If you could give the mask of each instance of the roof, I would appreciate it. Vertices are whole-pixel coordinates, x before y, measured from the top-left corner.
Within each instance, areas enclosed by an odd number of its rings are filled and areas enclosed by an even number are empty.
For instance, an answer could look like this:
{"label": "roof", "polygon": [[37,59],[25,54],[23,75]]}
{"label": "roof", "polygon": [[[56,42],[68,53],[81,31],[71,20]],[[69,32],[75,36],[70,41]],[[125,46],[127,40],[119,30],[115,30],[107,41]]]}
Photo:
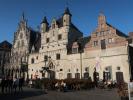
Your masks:
{"label": "roof", "polygon": [[32,30],[34,29],[29,28],[30,32],[30,44],[28,45],[30,45],[29,49],[30,53],[32,48],[34,45],[35,51],[36,52],[38,52],[40,47],[41,47],[41,34],[39,32]]}
{"label": "roof", "polygon": [[48,24],[48,22],[46,16],[42,19],[44,20],[40,23],[44,23]]}
{"label": "roof", "polygon": [[3,49],[11,49],[12,48],[12,44],[5,40],[6,41],[1,42],[0,44],[0,48]]}
{"label": "roof", "polygon": [[70,14],[68,15],[72,16],[68,7],[67,6],[64,12],[64,14]]}
{"label": "roof", "polygon": [[89,36],[85,37],[79,38],[77,42],[81,44],[82,48],[83,49],[84,49],[86,44],[90,41],[91,37],[92,36]]}
{"label": "roof", "polygon": [[127,38],[128,36],[119,30],[114,27],[108,23],[106,23],[107,25],[115,29],[116,29],[116,34],[119,36]]}

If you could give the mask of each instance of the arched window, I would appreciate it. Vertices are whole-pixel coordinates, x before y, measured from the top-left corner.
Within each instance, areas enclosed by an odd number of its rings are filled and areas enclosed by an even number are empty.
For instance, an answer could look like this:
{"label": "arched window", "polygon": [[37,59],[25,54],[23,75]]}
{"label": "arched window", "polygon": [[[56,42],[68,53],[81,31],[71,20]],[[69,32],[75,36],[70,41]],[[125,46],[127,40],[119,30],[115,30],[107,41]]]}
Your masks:
{"label": "arched window", "polygon": [[22,45],[23,47],[24,45],[24,40],[21,41]]}
{"label": "arched window", "polygon": [[31,61],[32,65],[34,62],[34,58],[32,58]]}

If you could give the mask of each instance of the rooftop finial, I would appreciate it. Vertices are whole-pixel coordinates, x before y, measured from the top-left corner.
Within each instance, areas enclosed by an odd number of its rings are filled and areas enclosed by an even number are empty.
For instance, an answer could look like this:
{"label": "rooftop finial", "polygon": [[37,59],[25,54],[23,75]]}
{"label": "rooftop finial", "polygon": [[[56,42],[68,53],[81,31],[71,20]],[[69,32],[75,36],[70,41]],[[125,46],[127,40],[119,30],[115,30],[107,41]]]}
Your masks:
{"label": "rooftop finial", "polygon": [[46,16],[44,16],[42,23],[44,23],[48,24],[48,22]]}
{"label": "rooftop finial", "polygon": [[24,21],[25,20],[25,16],[23,11],[21,20]]}

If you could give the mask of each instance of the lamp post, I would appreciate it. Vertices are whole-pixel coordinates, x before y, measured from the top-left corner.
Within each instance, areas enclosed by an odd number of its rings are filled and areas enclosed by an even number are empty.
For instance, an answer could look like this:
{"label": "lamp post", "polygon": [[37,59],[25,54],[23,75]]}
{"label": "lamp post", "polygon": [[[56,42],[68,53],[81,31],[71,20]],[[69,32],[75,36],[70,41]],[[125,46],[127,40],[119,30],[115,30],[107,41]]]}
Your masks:
{"label": "lamp post", "polygon": [[[45,63],[45,66],[44,67],[42,67],[42,70],[40,70],[40,73],[42,73],[43,75],[44,71],[48,72],[49,69],[49,67],[46,65],[47,62],[51,57],[46,56],[44,57],[44,63]],[[48,75],[48,76],[50,76]],[[49,77],[48,78],[49,78]]]}
{"label": "lamp post", "polygon": [[79,45],[78,50],[80,54],[80,64],[81,76],[81,80],[82,78],[82,47],[81,42],[78,42],[78,47]]}

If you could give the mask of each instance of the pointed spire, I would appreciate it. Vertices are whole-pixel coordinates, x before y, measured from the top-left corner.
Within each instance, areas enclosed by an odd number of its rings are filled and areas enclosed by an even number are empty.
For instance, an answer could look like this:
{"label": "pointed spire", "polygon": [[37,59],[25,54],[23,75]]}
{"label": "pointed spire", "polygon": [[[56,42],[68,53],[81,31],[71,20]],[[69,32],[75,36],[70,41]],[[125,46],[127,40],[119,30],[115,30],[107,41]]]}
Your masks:
{"label": "pointed spire", "polygon": [[67,6],[64,12],[64,14],[70,14],[68,15],[72,16],[68,7]]}
{"label": "pointed spire", "polygon": [[24,21],[25,20],[25,16],[23,11],[21,20]]}
{"label": "pointed spire", "polygon": [[44,20],[40,23],[44,23],[48,24],[48,22],[46,16],[42,19]]}

